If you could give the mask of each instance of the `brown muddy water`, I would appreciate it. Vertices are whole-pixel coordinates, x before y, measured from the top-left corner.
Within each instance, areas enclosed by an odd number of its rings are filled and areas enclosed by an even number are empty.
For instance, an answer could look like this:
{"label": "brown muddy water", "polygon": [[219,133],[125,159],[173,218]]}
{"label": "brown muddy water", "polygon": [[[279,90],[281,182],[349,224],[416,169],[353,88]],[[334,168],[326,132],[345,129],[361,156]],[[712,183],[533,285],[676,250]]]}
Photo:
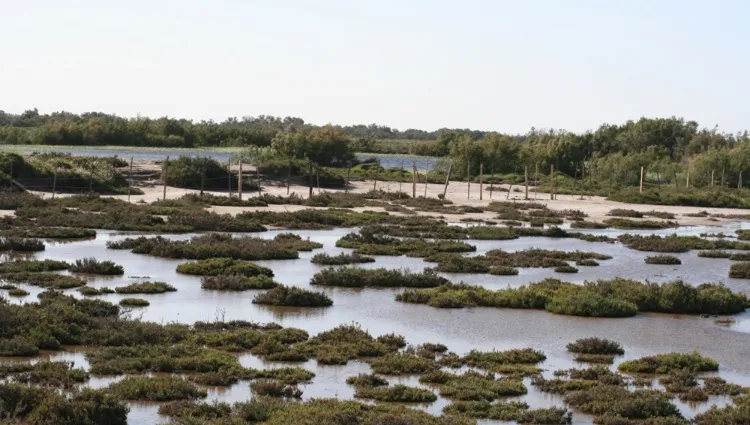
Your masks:
{"label": "brown muddy water", "polygon": [[[184,260],[163,259],[105,248],[106,242],[139,235],[104,231],[99,231],[96,239],[63,243],[46,241],[47,249],[34,257],[69,261],[90,256],[103,260],[111,260],[124,266],[125,276],[91,278],[89,285],[114,287],[144,279],[168,282],[178,288],[177,292],[140,296],[152,302],[149,307],[132,310],[145,320],[166,323],[241,319],[259,322],[276,322],[288,327],[302,328],[313,334],[342,324],[357,323],[375,336],[393,332],[404,335],[409,343],[441,342],[460,355],[472,349],[486,350],[531,347],[545,351],[548,358],[542,365],[549,377],[554,370],[582,366],[574,362],[564,345],[578,338],[597,336],[617,340],[627,351],[618,361],[665,352],[700,352],[717,360],[721,365],[719,375],[731,382],[749,386],[750,380],[750,313],[733,316],[734,323],[727,325],[716,324],[716,318],[658,314],[643,314],[623,319],[595,319],[555,315],[542,311],[484,308],[458,309],[438,309],[427,306],[398,303],[393,298],[401,289],[375,289],[313,288],[326,292],[334,301],[333,307],[307,309],[262,306],[251,304],[256,291],[228,293],[200,289],[200,277],[177,274],[174,268]],[[750,295],[750,281],[727,278],[730,260],[698,258],[696,251],[676,255],[684,264],[675,266],[649,265],[642,260],[651,253],[633,251],[619,244],[593,243],[577,240],[542,238],[521,238],[508,241],[470,241],[480,254],[490,249],[519,250],[533,247],[551,249],[596,251],[614,256],[597,267],[579,267],[579,274],[558,274],[549,269],[520,269],[519,276],[501,276],[461,274],[444,274],[453,282],[463,281],[493,289],[518,286],[550,277],[576,282],[595,279],[622,277],[660,282],[681,279],[691,283],[722,282],[730,288]],[[319,251],[334,254],[350,250],[335,247],[336,240],[354,229],[336,229],[328,231],[294,231],[303,237],[323,243],[322,249],[300,254],[300,259],[257,262],[274,270],[276,280],[284,284],[310,288],[309,281],[312,275],[325,267],[310,263],[310,258]],[[305,398],[333,397],[352,398],[355,390],[344,382],[348,376],[369,372],[369,365],[353,361],[345,366],[320,366],[313,360],[298,365],[317,373],[311,384],[301,385]],[[233,402],[252,398],[248,382],[240,382],[230,388],[209,388],[209,400]],[[377,256],[376,261],[361,267],[407,268],[416,271],[432,265],[417,258]],[[166,422],[157,412],[158,404],[132,404],[128,423],[140,425]],[[538,392],[527,378],[528,395],[519,398],[533,407],[563,406],[562,397]],[[730,400],[725,397],[712,397],[707,403],[689,404],[672,400],[689,419],[714,404],[723,405]],[[678,234],[692,235],[707,232],[733,234],[740,224],[718,227],[694,227],[677,229]],[[77,366],[88,367],[82,350],[72,348],[68,351],[47,354],[52,359],[74,361]],[[266,362],[252,355],[240,355],[240,362],[246,366],[260,368],[282,367],[288,364]],[[436,402],[417,406],[437,415],[449,401],[439,398]],[[34,301],[41,289],[21,284],[31,295],[11,302]],[[86,385],[102,387],[120,378],[95,378]],[[423,387],[415,377],[390,379],[395,382]],[[592,424],[592,417],[575,413],[574,424]],[[116,303],[126,295],[110,294],[99,298]],[[279,231],[257,233],[257,237],[273,238]],[[590,232],[615,236],[621,231],[604,230]],[[667,234],[676,232],[672,230],[628,233]],[[175,239],[188,239],[194,235],[168,235]],[[483,423],[502,423],[497,421],[479,421]]]}

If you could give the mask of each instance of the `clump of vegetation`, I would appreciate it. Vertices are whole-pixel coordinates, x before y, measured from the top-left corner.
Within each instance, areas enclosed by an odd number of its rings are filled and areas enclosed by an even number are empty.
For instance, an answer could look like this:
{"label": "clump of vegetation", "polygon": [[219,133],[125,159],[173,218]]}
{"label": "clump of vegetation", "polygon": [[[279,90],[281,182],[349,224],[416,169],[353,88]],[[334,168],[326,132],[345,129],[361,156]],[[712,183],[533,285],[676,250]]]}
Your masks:
{"label": "clump of vegetation", "polygon": [[335,243],[337,247],[349,248],[356,249],[358,254],[375,255],[389,255],[396,256],[405,255],[415,257],[426,257],[437,253],[452,252],[450,253],[470,252],[475,251],[476,247],[460,241],[450,241],[442,240],[430,241],[423,239],[402,239],[386,236],[382,236],[371,233],[368,229],[363,229],[358,233],[351,233],[344,236]]}
{"label": "clump of vegetation", "polygon": [[630,209],[620,209],[619,208],[610,210],[607,214],[608,216],[619,217],[639,218],[643,218],[644,214],[642,212]]}
{"label": "clump of vegetation", "polygon": [[177,266],[177,272],[185,274],[207,276],[236,276],[253,277],[260,276],[273,277],[273,273],[270,269],[245,260],[236,260],[229,258],[210,258],[181,264]]}
{"label": "clump of vegetation", "polygon": [[437,401],[437,397],[432,391],[428,390],[399,384],[394,386],[378,386],[374,387],[368,386],[358,386],[354,396],[358,398],[373,399],[378,401],[391,402],[418,403],[427,403]]}
{"label": "clump of vegetation", "polygon": [[122,294],[159,294],[167,292],[174,292],[178,290],[175,287],[164,282],[154,282],[146,281],[148,282],[135,283],[125,286],[115,288],[115,292]]}
{"label": "clump of vegetation", "polygon": [[0,371],[0,375],[4,376],[11,375],[11,380],[19,383],[64,388],[68,389],[73,387],[77,384],[85,382],[89,379],[89,375],[85,370],[74,368],[72,362],[62,362],[40,361],[34,364],[24,363],[10,366]]}
{"label": "clump of vegetation", "polygon": [[664,229],[674,227],[678,227],[678,223],[673,221],[638,220],[634,220],[622,218],[613,218],[602,221],[605,224],[611,227],[621,229]]}
{"label": "clump of vegetation", "polygon": [[486,400],[479,401],[457,401],[448,405],[443,409],[443,413],[455,417],[467,417],[479,419],[487,419],[505,421],[515,421],[521,424],[560,425],[568,425],[572,423],[572,413],[563,408],[548,408],[530,409],[527,403],[516,401],[498,402],[492,403]]}
{"label": "clump of vegetation", "polygon": [[142,376],[129,376],[119,381],[111,384],[107,388],[107,392],[121,400],[136,401],[156,401],[191,400],[199,398],[204,398],[208,395],[206,391],[200,389],[183,378],[175,376],[156,376],[152,377]]}
{"label": "clump of vegetation", "polygon": [[730,261],[750,261],[750,253],[734,253],[729,256]]}
{"label": "clump of vegetation", "polygon": [[747,297],[741,293],[735,293],[720,284],[703,284],[696,287],[677,281],[660,284],[618,278],[585,283],[580,285],[549,279],[518,288],[510,288],[493,291],[482,287],[463,284],[448,284],[435,288],[411,289],[395,296],[397,301],[421,304],[442,308],[460,308],[477,306],[507,308],[542,309],[559,314],[601,317],[626,317],[635,315],[637,311],[688,314],[734,314],[744,311],[748,304]]}
{"label": "clump of vegetation", "polygon": [[3,235],[21,238],[35,238],[58,239],[75,239],[94,238],[96,235],[96,231],[92,229],[88,229],[69,227],[20,227],[7,230],[2,232]]}
{"label": "clump of vegetation", "polygon": [[610,421],[606,418],[619,418],[621,424],[623,419],[635,421],[649,420],[654,421],[664,418],[680,419],[681,415],[676,406],[669,402],[669,398],[666,394],[653,390],[640,390],[630,391],[622,386],[612,385],[598,385],[588,389],[569,393],[563,398],[569,406],[584,413],[598,416],[597,422],[604,424],[618,423]]}
{"label": "clump of vegetation", "polygon": [[320,253],[315,255],[311,260],[312,263],[324,265],[342,265],[366,263],[370,263],[375,261],[375,259],[371,257],[359,255],[357,252],[350,254],[346,253],[342,253],[336,256],[332,256],[326,253]]}
{"label": "clump of vegetation", "polygon": [[695,236],[679,236],[675,234],[663,237],[656,235],[643,236],[639,235],[624,234],[618,237],[619,241],[630,248],[635,250],[656,252],[673,253],[685,252],[696,249],[705,250],[718,250],[727,249],[750,250],[750,243],[719,239],[721,240],[711,240],[705,239]]}
{"label": "clump of vegetation", "polygon": [[256,290],[271,289],[280,285],[270,277],[263,275],[251,276],[233,275],[225,276],[204,276],[201,280],[201,288],[209,290],[244,291],[249,290]]}
{"label": "clump of vegetation", "polygon": [[397,354],[390,354],[370,360],[370,365],[374,373],[386,375],[397,375],[420,374],[438,369],[438,365],[434,360],[414,355],[401,353]]}
{"label": "clump of vegetation", "polygon": [[1,275],[0,278],[12,283],[23,283],[48,289],[62,290],[84,286],[87,282],[77,277],[68,275],[64,275],[50,272],[19,272],[15,273],[6,273]]}
{"label": "clump of vegetation", "polygon": [[483,374],[476,372],[468,372],[461,375],[446,374],[441,382],[435,382],[439,385],[440,391],[440,395],[446,398],[457,400],[494,400],[501,397],[512,396],[517,396],[526,394],[528,390],[520,379],[508,378],[494,379],[494,373]]}
{"label": "clump of vegetation", "polygon": [[8,291],[8,295],[15,297],[24,297],[29,295],[30,293],[27,291],[23,289],[17,288],[13,288]]}
{"label": "clump of vegetation", "polygon": [[[236,173],[231,173],[224,165],[220,164],[214,159],[206,157],[197,157],[181,156],[177,159],[171,160],[167,162],[166,184],[170,186],[193,189],[203,186],[207,189],[215,189],[226,190],[230,180],[233,188],[236,189],[238,185]],[[257,190],[257,183],[252,179],[243,179],[243,187],[248,190]]]}
{"label": "clump of vegetation", "polygon": [[46,260],[19,260],[6,262],[0,264],[0,273],[22,273],[27,272],[31,273],[68,270],[69,264],[63,261],[44,259]]}
{"label": "clump of vegetation", "polygon": [[489,251],[483,255],[468,257],[464,257],[448,254],[437,254],[426,257],[425,261],[438,263],[437,270],[447,272],[482,273],[488,273],[496,275],[511,274],[517,274],[514,268],[525,267],[559,267],[561,272],[576,272],[573,267],[569,265],[567,261],[578,261],[590,259],[605,260],[612,258],[608,255],[591,252],[576,251],[572,252],[554,250],[532,249],[509,252],[496,249]]}
{"label": "clump of vegetation", "polygon": [[599,264],[596,260],[592,259],[578,259],[575,264],[578,266],[584,266],[588,267],[595,266],[599,266]]}
{"label": "clump of vegetation", "polygon": [[353,385],[357,387],[369,387],[388,386],[389,384],[387,380],[374,374],[358,374],[360,375],[350,377],[346,379],[347,384]]}
{"label": "clump of vegetation", "polygon": [[89,257],[81,260],[78,260],[69,267],[69,271],[76,273],[107,275],[120,275],[124,274],[124,269],[122,266],[110,261],[100,261],[93,257]]}
{"label": "clump of vegetation", "polygon": [[264,396],[280,398],[301,398],[302,392],[300,389],[292,385],[288,385],[276,380],[268,379],[256,380],[249,385],[253,393],[259,396]]}
{"label": "clump of vegetation", "polygon": [[44,243],[35,239],[27,239],[12,237],[0,237],[0,251],[30,252],[44,251],[45,247]]}
{"label": "clump of vegetation", "polygon": [[680,259],[674,256],[668,255],[659,255],[655,256],[647,256],[644,260],[646,264],[663,265],[678,265],[682,264]]}
{"label": "clump of vegetation", "polygon": [[718,371],[719,365],[717,362],[709,358],[701,356],[699,353],[695,352],[690,354],[674,353],[662,354],[654,356],[649,356],[624,362],[619,365],[618,369],[623,372],[634,373],[654,373],[665,374],[675,370],[685,370],[697,372],[701,372]]}
{"label": "clump of vegetation", "polygon": [[124,307],[145,307],[150,305],[149,301],[148,301],[144,299],[136,298],[125,298],[121,300],[120,299],[119,305],[123,306]]}
{"label": "clump of vegetation", "polygon": [[421,273],[411,273],[405,270],[395,270],[383,268],[375,269],[365,269],[353,267],[328,268],[314,275],[310,281],[311,285],[347,287],[392,287],[425,288],[435,287],[449,283],[447,279],[441,277],[433,270],[427,269]]}
{"label": "clump of vegetation", "polygon": [[624,354],[624,350],[619,342],[596,337],[587,338],[579,339],[566,345],[567,350],[573,353],[582,354],[616,355],[620,355]]}
{"label": "clump of vegetation", "polygon": [[731,264],[729,272],[729,277],[736,278],[750,279],[750,262],[740,262],[742,263]]}
{"label": "clump of vegetation", "polygon": [[576,229],[605,229],[609,227],[607,224],[597,222],[582,220],[580,221],[575,221],[571,223],[571,228]]}
{"label": "clump of vegetation", "polygon": [[78,288],[78,290],[82,295],[87,296],[96,296],[110,294],[114,293],[115,291],[109,288],[105,287],[97,288],[87,286],[83,286]]}
{"label": "clump of vegetation", "polygon": [[599,354],[586,354],[580,353],[575,355],[574,361],[578,362],[600,364],[610,364],[614,363],[615,355]]}
{"label": "clump of vegetation", "polygon": [[508,266],[493,266],[489,271],[490,274],[495,275],[518,275],[519,273],[518,269]]}
{"label": "clump of vegetation", "polygon": [[99,390],[85,389],[65,394],[54,388],[35,387],[16,383],[5,383],[0,385],[0,391],[3,395],[3,405],[4,415],[13,414],[13,420],[26,423],[73,424],[108,425],[126,425],[129,408],[115,396],[110,394],[105,390]]}
{"label": "clump of vegetation", "polygon": [[112,249],[130,249],[135,253],[152,255],[157,257],[199,260],[218,258],[227,258],[238,260],[297,259],[299,255],[298,251],[309,251],[323,246],[319,243],[305,240],[298,236],[288,233],[279,234],[271,240],[253,237],[236,237],[226,234],[211,233],[203,235],[196,236],[189,240],[172,240],[161,237],[149,238],[145,237],[131,238],[109,243],[108,247]]}
{"label": "clump of vegetation", "polygon": [[646,216],[659,218],[662,219],[671,220],[675,219],[675,215],[672,213],[661,211],[652,210],[645,213],[644,213]]}
{"label": "clump of vegetation", "polygon": [[310,307],[327,307],[333,305],[333,301],[325,293],[312,291],[301,288],[280,285],[263,293],[257,294],[253,300],[253,304],[259,304],[281,306]]}
{"label": "clump of vegetation", "polygon": [[733,254],[727,251],[715,250],[705,250],[707,251],[702,251],[698,252],[697,256],[699,257],[710,258],[730,258]]}
{"label": "clump of vegetation", "polygon": [[577,273],[578,269],[575,267],[568,265],[562,265],[555,267],[554,271],[560,273]]}

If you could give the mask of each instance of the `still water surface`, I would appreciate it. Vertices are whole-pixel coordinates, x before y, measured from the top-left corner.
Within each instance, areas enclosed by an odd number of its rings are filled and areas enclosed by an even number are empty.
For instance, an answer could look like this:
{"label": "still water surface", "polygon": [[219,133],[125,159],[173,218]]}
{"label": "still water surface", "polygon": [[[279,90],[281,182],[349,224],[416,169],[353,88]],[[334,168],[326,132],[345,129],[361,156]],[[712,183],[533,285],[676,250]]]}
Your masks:
{"label": "still water surface", "polygon": [[[712,318],[658,314],[643,314],[623,319],[595,319],[555,315],[542,311],[484,308],[460,309],[443,309],[394,302],[394,297],[401,289],[373,289],[313,288],[327,292],[334,301],[334,307],[306,309],[260,306],[251,303],[256,291],[229,293],[201,290],[199,277],[176,274],[175,267],[184,260],[172,260],[106,249],[106,242],[136,235],[101,230],[95,239],[75,242],[47,242],[47,249],[35,257],[70,261],[88,256],[123,264],[125,276],[93,278],[88,285],[113,287],[144,279],[165,281],[177,287],[177,292],[142,296],[152,302],[149,307],[137,310],[143,319],[162,323],[241,319],[259,322],[276,322],[288,327],[302,328],[313,334],[346,323],[357,323],[375,336],[393,332],[404,335],[409,343],[441,342],[460,355],[472,349],[486,350],[531,347],[544,351],[549,358],[542,365],[548,376],[556,369],[577,367],[564,345],[578,338],[597,336],[618,340],[627,352],[618,362],[641,356],[675,351],[686,352],[698,351],[719,361],[721,365],[720,376],[739,384],[750,386],[750,313],[733,316],[737,323],[721,326]],[[677,266],[647,265],[642,260],[649,254],[631,250],[619,244],[593,243],[577,240],[542,238],[522,238],[508,241],[470,241],[480,254],[491,249],[518,250],[535,248],[596,251],[614,256],[597,267],[581,267],[578,274],[558,274],[549,269],[521,269],[518,276],[495,276],[480,274],[445,274],[452,282],[462,281],[494,289],[519,286],[551,276],[580,283],[586,280],[622,277],[660,282],[682,279],[691,283],[722,282],[734,290],[750,294],[749,281],[727,278],[730,260],[698,258],[695,251],[675,255],[684,263]],[[257,262],[274,270],[276,280],[284,284],[310,288],[309,278],[324,267],[309,263],[316,252],[340,253],[348,250],[334,247],[337,239],[354,229],[336,229],[329,231],[298,231],[292,232],[323,244],[323,249],[301,254],[299,259]],[[346,377],[370,371],[367,363],[351,362],[345,366],[320,366],[313,360],[300,365],[317,373],[312,383],[303,386],[303,398],[318,397],[353,398],[354,389],[345,382]],[[431,265],[418,258],[378,256],[376,262],[362,265],[367,268],[406,268],[417,271]],[[227,389],[209,388],[209,400],[232,402],[251,399],[248,382],[241,382]],[[157,415],[157,404],[133,404],[129,419],[130,424],[154,424],[165,420]],[[533,407],[562,406],[560,396],[542,393],[526,382],[530,394],[520,398]],[[688,418],[713,404],[726,405],[728,398],[714,397],[707,403],[692,405],[673,400]],[[740,226],[736,224],[715,228],[679,228],[680,235],[716,232],[732,233]],[[71,360],[79,366],[87,367],[82,351],[51,353],[52,359]],[[252,355],[241,355],[240,362],[246,366],[261,368],[278,367],[285,364],[266,362]],[[421,407],[438,415],[448,400],[441,400]],[[88,385],[102,387],[120,378],[94,378]],[[574,424],[592,424],[591,417],[575,413]],[[391,380],[422,387],[414,376]],[[35,300],[41,289],[25,286],[31,295],[20,302]],[[126,295],[110,294],[100,298],[116,303]],[[254,236],[272,238],[280,231],[269,231]],[[167,235],[175,239],[187,239],[194,235]],[[671,230],[641,233],[663,234],[675,232]],[[594,231],[615,236],[619,231]]]}

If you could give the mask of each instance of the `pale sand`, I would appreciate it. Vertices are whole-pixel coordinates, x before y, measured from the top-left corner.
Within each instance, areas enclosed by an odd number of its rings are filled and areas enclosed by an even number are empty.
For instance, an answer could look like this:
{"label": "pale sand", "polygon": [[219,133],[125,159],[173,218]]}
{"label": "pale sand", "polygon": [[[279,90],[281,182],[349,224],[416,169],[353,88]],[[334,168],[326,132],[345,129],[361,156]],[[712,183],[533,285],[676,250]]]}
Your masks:
{"label": "pale sand", "polygon": [[[750,210],[744,209],[712,208],[631,204],[609,201],[602,197],[586,196],[582,199],[577,195],[559,195],[557,200],[549,200],[549,194],[529,191],[529,201],[542,203],[552,210],[577,209],[587,213],[589,221],[601,221],[608,218],[607,213],[613,208],[626,208],[644,212],[652,210],[668,212],[676,214],[676,220],[682,225],[716,225],[724,222],[741,220],[722,219],[714,221],[701,217],[687,217],[683,214],[706,211],[712,214],[750,214]],[[446,198],[457,205],[486,206],[492,201],[505,201],[509,192],[496,192],[491,195],[489,190],[484,190],[480,201],[479,184],[471,184],[471,192],[467,193],[467,183],[451,182],[447,188]],[[271,205],[267,207],[212,207],[212,211],[234,214],[244,211],[262,210],[267,211],[294,211],[310,207],[295,205]],[[399,190],[399,182],[352,181],[350,191],[356,193],[363,193],[376,188],[394,192]],[[131,195],[131,202],[152,202],[163,198],[163,186],[142,188],[144,195]],[[476,218],[490,220],[495,218],[495,214],[490,212],[457,215],[441,214],[448,219],[456,221],[461,218]],[[188,193],[197,193],[195,190],[167,187],[167,199],[174,199]],[[273,195],[287,195],[286,186],[276,185],[263,186],[263,192]],[[434,198],[443,192],[443,184],[426,184],[427,196]],[[306,198],[309,191],[307,186],[291,185],[290,192]],[[510,192],[509,200],[523,203],[524,192]],[[401,190],[411,195],[412,187],[410,183],[402,183]],[[417,197],[425,194],[425,184],[418,184],[416,190]],[[244,200],[256,196],[257,192],[243,193]],[[322,189],[322,192],[343,192],[343,189]],[[419,212],[421,216],[442,216],[435,213]],[[358,211],[365,210],[383,210],[379,208],[354,208]],[[207,192],[225,197],[228,192]],[[128,196],[118,195],[113,197],[126,200]],[[314,193],[318,194],[318,189],[314,187]],[[523,186],[515,185],[519,188],[523,191]]]}

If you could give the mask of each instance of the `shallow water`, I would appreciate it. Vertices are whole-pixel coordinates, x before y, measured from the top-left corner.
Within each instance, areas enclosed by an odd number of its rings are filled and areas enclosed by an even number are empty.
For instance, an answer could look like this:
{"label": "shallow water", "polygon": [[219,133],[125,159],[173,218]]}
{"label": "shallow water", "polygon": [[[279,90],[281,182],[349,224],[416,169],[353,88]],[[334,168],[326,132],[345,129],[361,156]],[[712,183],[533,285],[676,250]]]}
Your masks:
{"label": "shallow water", "polygon": [[[109,157],[114,156],[125,158],[133,158],[137,160],[163,160],[169,157],[175,158],[181,156],[212,158],[220,162],[225,163],[241,149],[235,151],[204,149],[152,149],[104,148],[100,149],[92,148],[77,148],[44,146],[38,147],[22,145],[24,146],[7,146],[6,149],[11,151],[20,150],[24,152],[55,152],[66,153],[76,156]],[[376,158],[384,168],[398,168],[411,169],[413,162],[419,170],[431,170],[438,158],[418,156],[360,153],[356,155],[360,161],[372,158]]]}
{"label": "shallow water", "polygon": [[[356,322],[375,335],[394,332],[405,336],[410,343],[441,342],[460,355],[473,348],[484,350],[531,347],[545,351],[549,359],[542,365],[547,372],[576,366],[564,345],[577,338],[597,336],[613,339],[623,344],[627,352],[619,361],[657,353],[698,351],[719,361],[721,365],[720,376],[738,384],[750,385],[750,314],[746,313],[732,317],[737,322],[727,325],[716,324],[716,318],[659,314],[643,314],[623,319],[597,319],[554,315],[543,311],[483,308],[463,309],[438,309],[426,306],[397,303],[393,298],[401,289],[372,289],[316,288],[329,294],[334,301],[334,307],[306,309],[262,306],[251,304],[256,291],[229,293],[201,290],[199,277],[176,274],[175,267],[184,260],[171,260],[106,249],[106,241],[129,237],[134,235],[100,230],[95,240],[61,243],[47,241],[47,249],[35,257],[70,261],[87,256],[114,261],[125,266],[125,277],[92,277],[89,285],[113,287],[144,279],[167,281],[179,290],[172,293],[138,296],[149,299],[151,306],[134,310],[133,314],[158,322],[184,322],[240,319],[262,322],[275,321],[285,326],[302,328],[313,334],[346,323]],[[491,249],[518,250],[534,247],[538,248],[594,251],[612,255],[613,259],[600,262],[600,267],[579,267],[579,274],[558,274],[549,269],[521,269],[518,276],[444,274],[454,282],[463,281],[495,289],[526,284],[547,277],[555,277],[575,282],[602,278],[623,277],[661,282],[680,279],[693,283],[722,282],[734,290],[750,294],[750,283],[745,280],[727,278],[730,260],[698,258],[695,251],[675,255],[684,262],[677,266],[646,265],[643,260],[649,253],[635,251],[618,244],[594,243],[577,240],[542,238],[521,238],[508,241],[470,241],[480,254]],[[333,254],[350,250],[335,248],[336,239],[355,229],[336,229],[331,231],[294,231],[303,237],[323,243],[324,249],[300,254],[299,260],[278,260],[257,262],[274,270],[276,280],[285,284],[309,288],[310,277],[324,267],[309,263],[315,253],[324,251]],[[328,397],[351,398],[355,390],[344,382],[346,377],[369,371],[368,364],[353,362],[346,366],[318,366],[314,360],[301,365],[317,374],[313,382],[302,386],[304,397]],[[418,258],[378,256],[376,262],[362,265],[367,268],[387,267],[420,270],[431,265]],[[210,389],[209,400],[240,401],[251,397],[248,382],[241,382],[228,389]],[[130,415],[130,424],[151,424],[160,422],[155,404],[135,404]],[[533,407],[562,405],[561,397],[538,392],[528,381],[529,394],[521,398]],[[714,404],[725,404],[728,399],[719,397],[695,406],[675,401],[686,416],[690,417]],[[82,351],[51,353],[53,359],[74,361],[77,366],[88,367]],[[698,234],[706,231],[732,233],[738,226],[678,228],[679,234]],[[239,358],[243,365],[255,367],[277,367],[250,355],[243,355]],[[22,285],[32,295],[12,302],[34,301],[41,289]],[[423,407],[433,413],[439,413],[446,401],[442,399]],[[118,378],[95,378],[88,384],[97,387],[105,386]],[[591,424],[591,417],[576,413],[574,423]],[[118,303],[126,295],[111,294],[99,298]],[[280,231],[268,231],[253,236],[272,238]],[[406,384],[419,385],[416,378],[403,378]],[[639,233],[673,234],[674,228],[664,231]],[[193,235],[168,235],[176,239],[188,239]],[[618,235],[615,231],[590,231]]]}

